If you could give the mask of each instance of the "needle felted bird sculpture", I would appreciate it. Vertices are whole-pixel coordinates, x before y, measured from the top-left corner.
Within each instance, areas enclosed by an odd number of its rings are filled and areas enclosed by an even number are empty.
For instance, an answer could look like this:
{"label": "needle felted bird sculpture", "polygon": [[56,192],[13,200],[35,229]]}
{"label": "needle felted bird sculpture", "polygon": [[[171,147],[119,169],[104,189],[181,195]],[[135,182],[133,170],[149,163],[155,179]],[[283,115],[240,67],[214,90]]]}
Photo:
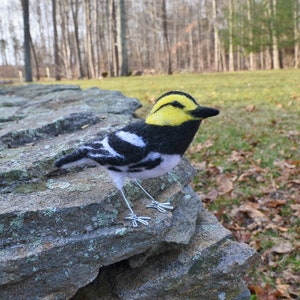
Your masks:
{"label": "needle felted bird sculpture", "polygon": [[193,97],[184,92],[178,91],[171,91],[164,94],[157,99],[153,107],[145,121],[140,121],[131,124],[106,136],[104,139],[91,142],[80,147],[73,152],[59,159],[55,162],[55,166],[65,168],[79,164],[86,159],[91,160],[106,168],[117,188],[119,189],[130,212],[129,216],[125,219],[131,220],[134,227],[138,227],[138,222],[148,226],[150,218],[136,215],[130,205],[123,188],[125,178],[133,179],[139,188],[151,199],[151,203],[146,207],[158,209],[161,213],[173,208],[169,202],[161,203],[155,200],[142,186],[138,180],[157,177],[166,173],[176,166],[179,162],[182,156],[192,141],[203,119],[218,115],[219,111],[217,109],[200,106]]}

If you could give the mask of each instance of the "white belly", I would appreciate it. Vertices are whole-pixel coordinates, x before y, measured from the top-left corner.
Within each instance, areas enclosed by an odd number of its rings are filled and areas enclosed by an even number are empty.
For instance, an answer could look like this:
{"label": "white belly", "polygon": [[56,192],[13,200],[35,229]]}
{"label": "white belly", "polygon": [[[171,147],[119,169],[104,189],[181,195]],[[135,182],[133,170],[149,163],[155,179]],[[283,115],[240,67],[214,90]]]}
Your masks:
{"label": "white belly", "polygon": [[173,155],[163,154],[162,156],[161,154],[162,161],[159,165],[152,169],[148,170],[146,170],[146,169],[141,172],[134,173],[126,172],[126,177],[131,178],[143,180],[144,179],[159,177],[159,176],[163,175],[172,169],[180,162],[181,156],[179,155]]}

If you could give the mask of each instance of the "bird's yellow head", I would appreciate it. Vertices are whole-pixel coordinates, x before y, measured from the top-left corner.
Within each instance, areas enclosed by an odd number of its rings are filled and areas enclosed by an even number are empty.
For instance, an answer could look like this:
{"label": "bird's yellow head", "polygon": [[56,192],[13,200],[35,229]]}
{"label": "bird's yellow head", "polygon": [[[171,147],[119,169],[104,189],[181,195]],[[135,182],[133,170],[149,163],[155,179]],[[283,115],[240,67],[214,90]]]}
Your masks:
{"label": "bird's yellow head", "polygon": [[205,107],[201,107],[196,101],[193,97],[186,93],[179,91],[172,91],[162,95],[162,96],[158,98],[148,116],[145,121],[148,124],[163,126],[165,125],[174,126],[180,125],[185,122],[195,120],[200,121],[208,117],[217,115],[220,112],[216,109]]}

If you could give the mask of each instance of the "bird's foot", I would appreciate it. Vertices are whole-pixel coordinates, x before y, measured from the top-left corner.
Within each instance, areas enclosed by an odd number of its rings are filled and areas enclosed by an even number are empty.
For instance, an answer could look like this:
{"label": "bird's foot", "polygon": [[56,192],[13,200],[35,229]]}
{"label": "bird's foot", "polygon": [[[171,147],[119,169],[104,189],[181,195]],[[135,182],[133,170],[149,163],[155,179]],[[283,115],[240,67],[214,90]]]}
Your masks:
{"label": "bird's foot", "polygon": [[133,227],[138,227],[138,222],[143,224],[145,225],[149,225],[148,221],[146,220],[151,220],[151,218],[150,217],[138,216],[132,213],[131,213],[129,217],[125,217],[126,220],[131,220],[132,222]]}
{"label": "bird's foot", "polygon": [[171,210],[175,208],[168,202],[162,203],[161,203],[157,201],[154,200],[150,203],[152,204],[147,205],[146,208],[154,208],[163,213],[167,211],[165,210]]}

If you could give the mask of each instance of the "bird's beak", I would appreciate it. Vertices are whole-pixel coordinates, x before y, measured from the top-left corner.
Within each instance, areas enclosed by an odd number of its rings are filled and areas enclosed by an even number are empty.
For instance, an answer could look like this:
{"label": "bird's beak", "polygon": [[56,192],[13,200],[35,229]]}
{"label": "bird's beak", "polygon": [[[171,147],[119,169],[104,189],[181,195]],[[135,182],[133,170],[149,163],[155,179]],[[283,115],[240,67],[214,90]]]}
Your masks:
{"label": "bird's beak", "polygon": [[215,116],[219,114],[219,110],[213,108],[205,107],[199,107],[189,113],[194,117],[202,119]]}

